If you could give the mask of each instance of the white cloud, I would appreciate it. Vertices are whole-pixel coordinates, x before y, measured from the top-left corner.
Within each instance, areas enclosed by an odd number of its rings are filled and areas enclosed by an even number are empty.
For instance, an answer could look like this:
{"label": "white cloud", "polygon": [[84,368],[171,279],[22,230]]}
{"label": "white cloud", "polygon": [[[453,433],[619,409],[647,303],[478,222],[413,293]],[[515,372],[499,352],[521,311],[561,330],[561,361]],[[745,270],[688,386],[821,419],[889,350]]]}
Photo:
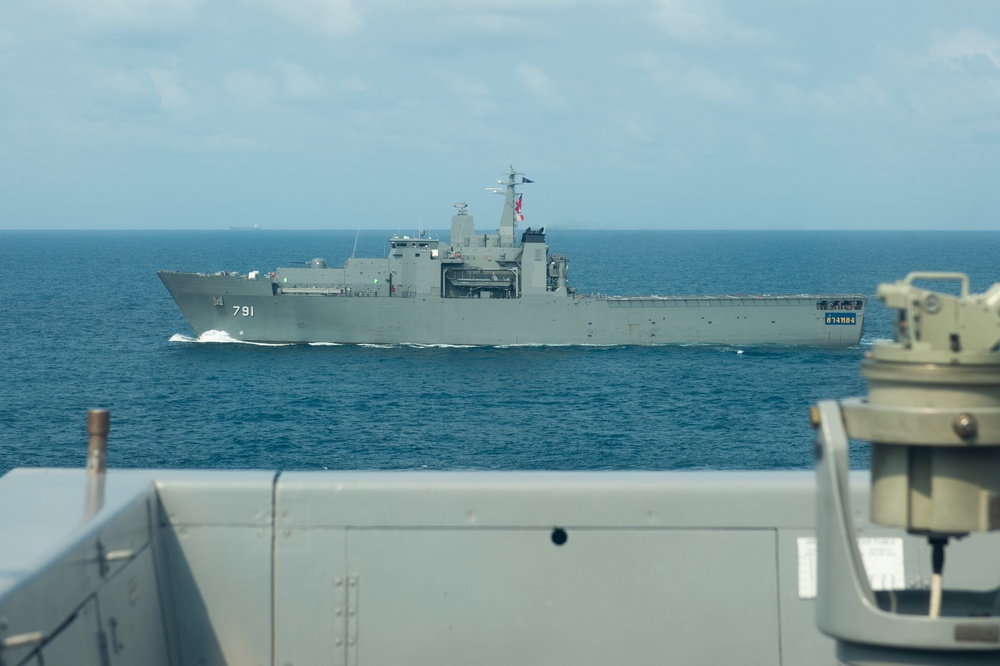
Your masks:
{"label": "white cloud", "polygon": [[813,90],[804,90],[795,85],[783,83],[776,83],[773,90],[776,98],[783,109],[794,114],[817,114],[823,116],[840,116],[845,114],[847,110],[828,90],[821,89]]}
{"label": "white cloud", "polygon": [[726,77],[710,68],[676,56],[662,57],[650,51],[627,56],[623,59],[626,64],[643,73],[654,81],[662,92],[674,96],[691,98],[728,105],[740,105],[750,102],[753,96],[751,91],[734,76]]}
{"label": "white cloud", "polygon": [[327,80],[312,73],[296,63],[283,59],[275,59],[265,71],[246,68],[230,71],[221,76],[222,90],[236,105],[238,109],[245,111],[265,111],[274,110],[276,106],[325,99],[331,96],[331,85]]}
{"label": "white cloud", "polygon": [[[451,13],[495,13],[500,5],[494,0],[378,0],[377,4],[392,11],[441,11]],[[502,4],[503,10],[512,13],[521,13],[540,10],[552,10],[602,8],[621,10],[630,10],[629,5],[640,6],[645,0],[506,0]]]}
{"label": "white cloud", "polygon": [[[121,122],[129,122],[129,118],[139,118],[147,122],[161,110],[187,117],[193,109],[190,96],[181,86],[173,69],[162,68],[114,68],[101,70],[94,75],[93,84],[89,88],[93,95],[87,105],[89,112],[105,118],[114,118]],[[156,87],[158,79],[163,92]]]}
{"label": "white cloud", "polygon": [[708,67],[693,65],[682,71],[676,79],[682,89],[688,91],[694,95],[711,101],[728,104],[741,104],[747,102],[752,96],[750,90],[746,88],[734,77],[724,77]]}
{"label": "white cloud", "polygon": [[341,81],[340,86],[342,89],[350,92],[368,92],[374,89],[374,85],[369,81],[358,75],[350,75]]}
{"label": "white cloud", "polygon": [[447,91],[471,114],[479,116],[487,114],[496,110],[496,105],[490,87],[478,77],[470,78],[446,69],[437,69],[434,73]]}
{"label": "white cloud", "polygon": [[191,95],[181,82],[175,65],[169,67],[152,67],[147,70],[149,77],[152,82],[159,97],[161,108],[168,113],[185,118],[191,117],[195,113]]}
{"label": "white cloud", "polygon": [[919,124],[924,132],[932,130],[943,135],[960,136],[998,136],[995,130],[997,109],[1000,105],[1000,39],[977,29],[965,28],[953,31],[930,31],[926,49],[920,52],[906,52],[884,48],[879,51],[879,68],[872,78],[878,81],[880,88],[887,91],[886,100]]}
{"label": "white cloud", "polygon": [[508,36],[522,34],[528,25],[527,21],[521,17],[503,15],[491,12],[475,13],[469,13],[467,8],[464,14],[450,14],[446,17],[448,25],[464,34],[492,35],[497,36]]}
{"label": "white cloud", "polygon": [[329,96],[329,86],[325,80],[312,74],[300,65],[280,59],[274,62],[272,66],[280,77],[282,89],[286,97],[296,100],[308,100],[321,99]]}
{"label": "white cloud", "polygon": [[272,105],[275,97],[275,82],[272,77],[247,69],[243,69],[230,72],[224,75],[222,81],[225,92],[235,99],[240,108],[256,110],[268,108]]}
{"label": "white cloud", "polygon": [[355,7],[353,0],[261,0],[263,4],[287,21],[335,37],[344,37],[354,34],[360,30],[363,23],[361,15]]}
{"label": "white cloud", "polygon": [[254,152],[261,149],[259,142],[253,139],[235,135],[227,131],[223,131],[202,136],[186,136],[178,143],[173,144],[175,149],[179,148],[182,152],[199,153],[231,153],[235,152],[239,153]]}
{"label": "white cloud", "polygon": [[868,64],[868,71],[840,81],[812,86],[776,83],[771,86],[773,97],[784,111],[794,114],[819,118],[838,118],[860,127],[880,127],[883,140],[886,133],[916,132],[921,139],[952,137],[1000,138],[997,132],[996,109],[1000,107],[1000,39],[980,30],[967,28],[954,31],[930,31],[925,49],[907,52],[881,45],[873,48],[874,59]]}
{"label": "white cloud", "polygon": [[650,122],[643,115],[636,111],[628,111],[617,114],[613,120],[626,136],[635,141],[641,143],[648,143],[651,139],[651,134],[649,130]]}
{"label": "white cloud", "polygon": [[993,65],[994,69],[1000,70],[1000,40],[979,30],[967,28],[951,32],[934,31],[931,36],[931,42],[927,51],[931,58],[960,66],[975,58],[983,58]]}
{"label": "white cloud", "polygon": [[551,112],[557,112],[563,110],[566,106],[566,101],[555,85],[541,68],[522,61],[518,63],[516,72],[517,78],[522,90],[526,92],[538,102],[542,107]]}
{"label": "white cloud", "polygon": [[775,56],[768,56],[764,58],[764,65],[770,69],[781,73],[798,75],[806,72],[807,68],[805,64],[798,60],[790,58]]}
{"label": "white cloud", "polygon": [[712,0],[653,0],[653,16],[666,35],[671,39],[686,46],[705,47],[725,47],[752,46],[770,43],[775,39],[770,32],[743,24],[729,15]]}
{"label": "white cloud", "polygon": [[197,9],[202,0],[41,0],[37,8],[44,10],[48,9],[50,18],[71,22],[76,27],[92,30],[109,31],[146,31],[163,32],[193,23],[197,15]]}

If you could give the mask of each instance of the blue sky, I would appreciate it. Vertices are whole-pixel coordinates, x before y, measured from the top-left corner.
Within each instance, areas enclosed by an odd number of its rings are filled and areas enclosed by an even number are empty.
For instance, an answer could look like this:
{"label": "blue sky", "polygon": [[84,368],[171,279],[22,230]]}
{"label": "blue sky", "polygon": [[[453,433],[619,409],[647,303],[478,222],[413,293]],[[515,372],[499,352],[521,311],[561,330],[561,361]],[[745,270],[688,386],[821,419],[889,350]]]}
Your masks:
{"label": "blue sky", "polygon": [[536,182],[525,189],[525,224],[563,228],[708,229],[997,229],[1000,211],[1000,5],[992,1],[936,2],[617,0],[4,0],[0,5],[0,229],[79,228],[214,229],[257,223],[269,229],[445,229],[456,201],[467,201],[481,229],[495,225],[501,201],[484,190],[512,164]]}

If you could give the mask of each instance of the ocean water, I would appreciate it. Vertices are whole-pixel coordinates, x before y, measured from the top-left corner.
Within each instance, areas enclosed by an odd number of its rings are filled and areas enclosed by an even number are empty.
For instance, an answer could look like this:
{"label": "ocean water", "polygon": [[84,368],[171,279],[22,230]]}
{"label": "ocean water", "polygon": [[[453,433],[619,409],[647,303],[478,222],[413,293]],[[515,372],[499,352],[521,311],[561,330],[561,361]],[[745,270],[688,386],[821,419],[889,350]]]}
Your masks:
{"label": "ocean water", "polygon": [[[336,266],[354,252],[355,232],[287,232],[266,230],[177,232],[0,232],[0,473],[19,466],[82,466],[86,457],[85,410],[98,406],[112,411],[108,464],[114,467],[283,469],[292,470],[341,469],[786,469],[812,466],[813,433],[808,424],[808,408],[817,401],[865,394],[858,361],[875,340],[890,337],[890,315],[873,297],[861,346],[845,349],[716,346],[456,348],[452,347],[285,345],[197,342],[154,270],[266,270],[319,256]],[[570,283],[581,291],[625,295],[659,294],[852,292],[873,295],[878,284],[920,269],[968,272],[977,293],[999,280],[1000,233],[683,232],[592,232],[555,230],[548,233],[549,248],[570,258]],[[388,232],[362,232],[357,238],[357,255],[384,255]],[[866,447],[852,447],[852,466],[867,466]]]}

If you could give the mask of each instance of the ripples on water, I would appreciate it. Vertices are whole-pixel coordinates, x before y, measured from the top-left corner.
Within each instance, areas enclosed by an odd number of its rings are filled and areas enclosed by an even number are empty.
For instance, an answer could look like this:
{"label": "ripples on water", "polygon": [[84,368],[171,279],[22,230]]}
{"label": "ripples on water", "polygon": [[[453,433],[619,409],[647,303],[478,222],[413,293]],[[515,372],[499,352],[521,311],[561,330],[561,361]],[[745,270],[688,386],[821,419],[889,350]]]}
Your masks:
{"label": "ripples on water", "polygon": [[[0,255],[8,287],[2,301],[0,424],[4,429],[0,473],[16,466],[83,466],[85,410],[97,406],[112,409],[109,463],[118,467],[198,467],[292,469],[762,469],[811,467],[813,440],[807,409],[816,401],[864,394],[857,364],[874,339],[889,337],[889,317],[873,299],[861,348],[832,350],[782,347],[515,347],[507,348],[323,345],[266,345],[197,341],[155,274],[157,268],[205,271],[263,269],[320,256],[337,262],[352,251],[354,232],[176,232],[0,232]],[[623,294],[855,292],[873,294],[877,283],[901,278],[912,269],[969,271],[976,292],[998,279],[992,261],[1000,245],[996,234],[911,234],[621,232],[614,234],[551,232],[548,239],[553,250],[571,257],[570,281],[581,290]],[[359,245],[358,254],[381,254],[384,234],[373,234]],[[865,447],[854,447],[852,465],[867,465]]]}

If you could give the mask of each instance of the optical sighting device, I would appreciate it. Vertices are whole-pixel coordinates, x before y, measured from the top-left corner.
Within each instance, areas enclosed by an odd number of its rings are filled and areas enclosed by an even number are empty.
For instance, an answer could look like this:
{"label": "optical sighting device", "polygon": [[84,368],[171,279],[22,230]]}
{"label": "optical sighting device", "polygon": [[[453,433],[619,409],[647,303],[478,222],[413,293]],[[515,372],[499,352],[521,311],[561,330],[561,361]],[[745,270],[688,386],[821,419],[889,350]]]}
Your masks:
{"label": "optical sighting device", "polygon": [[[818,403],[812,413],[817,432],[817,513],[818,573],[817,622],[819,629],[837,640],[837,658],[844,663],[871,666],[879,664],[1000,664],[1000,588],[982,591],[942,589],[944,558],[947,543],[974,533],[1000,529],[1000,283],[981,294],[969,294],[969,277],[959,273],[917,272],[896,283],[880,285],[876,296],[895,312],[894,341],[878,341],[861,365],[869,386],[868,397]],[[867,578],[857,544],[848,493],[848,438],[871,443],[871,520],[876,523],[927,537],[933,571],[929,588],[873,592]],[[959,283],[958,296],[920,288],[914,282]]]}

